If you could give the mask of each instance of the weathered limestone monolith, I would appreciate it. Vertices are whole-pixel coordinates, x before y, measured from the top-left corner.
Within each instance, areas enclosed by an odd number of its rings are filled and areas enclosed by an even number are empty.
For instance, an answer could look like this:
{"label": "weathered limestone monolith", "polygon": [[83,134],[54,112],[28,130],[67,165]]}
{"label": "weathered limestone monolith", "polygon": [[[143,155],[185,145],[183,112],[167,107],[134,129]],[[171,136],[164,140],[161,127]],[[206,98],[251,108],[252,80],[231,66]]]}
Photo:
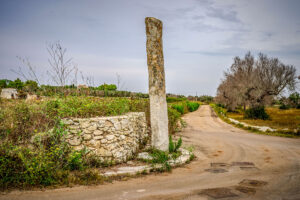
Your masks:
{"label": "weathered limestone monolith", "polygon": [[168,133],[168,118],[166,96],[165,83],[164,60],[163,56],[162,33],[162,22],[156,18],[148,17],[145,20],[146,27],[147,43],[147,59],[149,78],[149,87],[150,109],[150,116],[152,135],[152,145],[153,147],[164,151],[168,151],[169,144]]}

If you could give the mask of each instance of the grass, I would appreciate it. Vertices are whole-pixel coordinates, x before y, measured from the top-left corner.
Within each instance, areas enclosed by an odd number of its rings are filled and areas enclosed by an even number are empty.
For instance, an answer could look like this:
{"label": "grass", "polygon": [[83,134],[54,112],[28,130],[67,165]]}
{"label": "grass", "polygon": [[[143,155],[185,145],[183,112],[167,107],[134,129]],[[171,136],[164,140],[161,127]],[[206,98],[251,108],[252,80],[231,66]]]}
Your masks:
{"label": "grass", "polygon": [[[173,141],[171,134],[169,137],[169,151],[163,151],[153,148],[148,149],[148,152],[152,158],[153,159],[148,160],[144,160],[144,161],[153,165],[154,166],[157,164],[161,164],[163,166],[161,167],[154,167],[153,170],[152,171],[162,172],[166,171],[170,172],[171,171],[171,167],[169,163],[169,162],[172,158],[174,160],[181,156],[181,152],[179,150],[182,144],[182,140],[180,137],[177,142],[175,141]],[[194,159],[194,155],[192,155],[190,160]]]}
{"label": "grass", "polygon": [[[145,112],[148,125],[150,124],[149,119],[149,100],[142,98],[104,98],[79,96],[77,97],[71,96],[65,97],[55,97],[45,98],[41,100],[27,102],[21,99],[15,100],[8,100],[0,99],[0,178],[0,189],[38,187],[79,184],[90,184],[101,183],[108,180],[99,175],[99,168],[108,167],[114,163],[104,163],[95,155],[91,155],[84,151],[76,151],[64,142],[64,138],[66,133],[60,119],[71,117],[84,117],[107,116],[120,115],[130,112]],[[168,108],[169,128],[169,134],[173,133],[177,130],[178,124],[181,120],[181,114],[169,104]],[[161,171],[170,171],[170,166],[166,161],[169,155],[162,152],[153,151],[154,162],[163,164]],[[186,112],[192,111],[198,108],[197,104],[191,102],[190,106],[185,102],[185,106]],[[179,155],[179,152],[172,152],[172,157],[175,158]],[[32,135],[39,135],[38,140],[32,140]],[[173,149],[180,148],[179,141],[175,144]],[[181,103],[179,100],[175,103]]]}
{"label": "grass", "polygon": [[186,113],[195,111],[199,108],[200,104],[198,102],[184,101],[182,101],[180,102],[171,103],[171,108],[172,108],[178,111],[181,115],[186,114]]}
{"label": "grass", "polygon": [[[296,137],[300,137],[299,132],[299,115],[300,109],[281,110],[277,108],[271,107],[265,109],[270,116],[270,120],[244,119],[243,111],[239,110],[236,112],[227,112],[227,110],[215,104],[209,104],[214,110],[217,115],[224,121],[235,126],[236,127],[241,128],[250,132],[266,135],[285,137],[293,138]],[[263,132],[251,127],[246,127],[241,124],[235,124],[229,121],[227,117],[237,120],[241,122],[244,122],[250,125],[261,126],[268,126],[272,128],[279,129],[275,132]],[[294,127],[298,128],[296,134],[294,131]],[[284,119],[280,122],[281,118]],[[284,112],[289,111],[291,112]]]}
{"label": "grass", "polygon": [[[52,98],[47,98],[42,101],[27,102],[24,100],[0,100],[0,134],[1,138],[0,149],[0,189],[40,187],[60,185],[101,183],[104,179],[98,174],[94,173],[95,169],[110,166],[110,163],[103,163],[97,156],[88,154],[83,151],[76,151],[64,142],[65,131],[60,119],[67,117],[84,117],[103,116],[120,115],[129,112],[145,112],[149,120],[149,104],[147,99],[115,98],[73,97],[67,97],[63,98],[56,97]],[[33,141],[31,139],[34,134],[41,134],[41,140]]]}
{"label": "grass", "polygon": [[[49,132],[48,136],[44,140],[35,142],[31,148],[25,147],[27,146],[17,145],[6,141],[1,143],[0,148],[0,189],[7,189],[13,187],[26,188],[36,186],[65,185],[70,182],[70,173],[78,171],[78,174],[84,174],[92,167],[88,161],[89,159],[83,151],[76,151],[66,144],[63,139],[65,132],[61,127],[55,127],[52,132]],[[84,180],[87,178],[83,176]]]}
{"label": "grass", "polygon": [[43,132],[50,129],[59,122],[61,118],[74,117],[84,117],[107,116],[121,115],[130,112],[145,112],[148,124],[150,124],[149,119],[150,112],[149,109],[149,103],[148,99],[113,98],[80,97],[73,97],[60,98],[57,97],[53,98],[48,98],[41,101],[26,102],[25,100],[1,100],[0,105],[0,136],[2,140],[8,139],[14,142],[26,142],[34,133]]}
{"label": "grass", "polygon": [[[76,97],[72,96],[68,96],[63,98],[57,97],[46,98],[38,101],[27,102],[21,99],[15,100],[0,100],[0,139],[8,139],[15,142],[19,141],[24,142],[30,138],[33,134],[51,129],[54,125],[58,123],[61,118],[76,117],[84,117],[107,116],[121,115],[130,112],[145,112],[148,125],[150,127],[150,117],[149,100],[142,98],[120,98],[116,97],[112,98],[108,97],[104,98],[94,97],[88,97],[80,96]],[[199,107],[198,103],[184,101],[180,102],[172,103],[168,107],[169,129],[169,133],[172,134],[178,130],[178,124],[181,120],[181,115],[190,111],[194,111]]]}
{"label": "grass", "polygon": [[269,120],[249,119],[245,119],[242,111],[236,112],[227,112],[227,116],[229,117],[248,124],[258,126],[266,126],[277,129],[288,129],[292,130],[295,129],[300,128],[300,109],[293,109],[283,110],[278,108],[272,107],[267,107],[266,110],[267,114],[269,115],[271,119]]}
{"label": "grass", "polygon": [[185,125],[183,120],[181,120],[181,115],[185,114],[189,112],[192,112],[198,109],[200,105],[200,103],[196,102],[190,102],[183,98],[174,98],[173,96],[171,103],[168,103],[168,108],[169,128],[169,133],[170,135],[180,130],[180,127],[178,123],[181,123],[181,127],[184,127]]}

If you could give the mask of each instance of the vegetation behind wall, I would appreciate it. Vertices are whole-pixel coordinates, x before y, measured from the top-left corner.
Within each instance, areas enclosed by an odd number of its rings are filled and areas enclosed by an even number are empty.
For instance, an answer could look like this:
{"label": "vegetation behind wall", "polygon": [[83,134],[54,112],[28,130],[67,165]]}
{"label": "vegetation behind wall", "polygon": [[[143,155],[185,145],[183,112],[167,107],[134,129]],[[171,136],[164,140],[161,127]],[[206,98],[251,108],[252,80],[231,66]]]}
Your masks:
{"label": "vegetation behind wall", "polygon": [[[93,169],[110,165],[114,163],[103,162],[96,156],[88,152],[84,149],[79,151],[72,148],[64,142],[63,138],[67,137],[64,124],[59,119],[67,117],[83,117],[104,116],[121,115],[127,112],[145,112],[149,124],[149,103],[148,99],[124,98],[105,98],[80,96],[76,97],[70,96],[63,98],[58,97],[44,98],[40,100],[30,101],[26,101],[22,99],[12,100],[1,99],[0,104],[0,135],[1,139],[0,150],[0,189],[5,189],[13,187],[18,187],[23,188],[35,186],[61,185],[76,184],[87,184],[105,181],[104,177],[99,176],[99,170]],[[178,130],[181,119],[181,114],[169,104],[168,108],[169,128],[169,133],[172,134]],[[185,112],[196,109],[196,103],[190,102],[181,102],[185,107]],[[39,135],[38,140],[32,140],[32,135]]]}

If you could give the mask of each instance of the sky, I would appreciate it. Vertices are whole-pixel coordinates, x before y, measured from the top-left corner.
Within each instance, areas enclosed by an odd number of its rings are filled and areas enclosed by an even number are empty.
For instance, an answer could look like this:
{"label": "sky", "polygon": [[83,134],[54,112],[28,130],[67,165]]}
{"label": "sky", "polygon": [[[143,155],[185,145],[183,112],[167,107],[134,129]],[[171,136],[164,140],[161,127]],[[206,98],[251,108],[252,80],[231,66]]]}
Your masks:
{"label": "sky", "polygon": [[278,57],[283,63],[296,66],[298,76],[300,72],[300,1],[296,0],[164,0],[53,0],[0,0],[0,79],[14,79],[19,76],[11,71],[20,68],[26,71],[26,67],[17,57],[27,58],[33,66],[41,79],[42,83],[53,83],[46,72],[50,70],[48,61],[49,55],[46,49],[47,45],[58,42],[67,49],[66,57],[71,58],[73,62],[86,77],[93,77],[95,86],[105,83],[110,84],[117,84],[117,73],[121,79],[121,89],[139,92],[148,92],[148,73],[146,51],[145,17],[154,17],[163,21],[163,44],[166,80],[166,88],[168,93],[189,95],[215,95],[217,88],[221,81],[224,71],[230,67],[235,56],[243,56],[250,50],[255,57],[261,52],[271,57]]}

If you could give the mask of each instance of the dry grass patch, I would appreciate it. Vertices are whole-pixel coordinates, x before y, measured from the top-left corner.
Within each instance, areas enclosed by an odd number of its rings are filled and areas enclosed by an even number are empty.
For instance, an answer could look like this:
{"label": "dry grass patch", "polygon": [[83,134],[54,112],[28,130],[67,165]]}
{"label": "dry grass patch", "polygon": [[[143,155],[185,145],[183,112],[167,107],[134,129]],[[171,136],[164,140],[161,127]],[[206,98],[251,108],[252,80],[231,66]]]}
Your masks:
{"label": "dry grass patch", "polygon": [[231,112],[227,112],[227,116],[231,118],[235,119],[239,121],[244,122],[251,125],[262,126],[268,126],[272,128],[279,129],[287,129],[285,128],[292,130],[299,128],[300,124],[300,109],[293,109],[283,110],[273,107],[269,107],[265,109],[268,115],[269,115],[271,119],[269,120],[248,119],[244,119],[244,115],[242,111],[240,112],[233,113]]}

